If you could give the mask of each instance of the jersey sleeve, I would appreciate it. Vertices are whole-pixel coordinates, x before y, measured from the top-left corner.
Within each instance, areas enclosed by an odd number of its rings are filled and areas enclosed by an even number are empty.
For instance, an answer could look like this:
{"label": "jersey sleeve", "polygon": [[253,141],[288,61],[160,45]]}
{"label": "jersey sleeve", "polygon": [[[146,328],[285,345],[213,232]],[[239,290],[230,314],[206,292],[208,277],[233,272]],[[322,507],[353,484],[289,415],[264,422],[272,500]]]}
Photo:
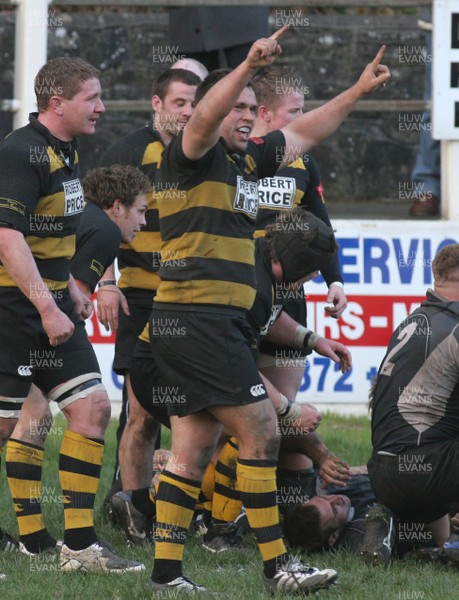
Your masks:
{"label": "jersey sleeve", "polygon": [[182,144],[183,132],[179,132],[165,148],[162,157],[161,168],[157,174],[156,182],[163,191],[170,186],[172,190],[177,186],[181,189],[187,189],[202,177],[206,180],[208,179],[208,171],[211,167],[212,161],[218,161],[224,154],[218,143],[209,149],[203,156],[196,160],[190,159],[184,154]]}
{"label": "jersey sleeve", "polygon": [[0,148],[0,222],[1,226],[18,230],[25,235],[29,234],[30,222],[30,217],[41,195],[41,183],[42,179],[39,172],[39,168],[31,163],[32,151],[26,156],[24,151],[14,148],[13,144],[8,144]]}
{"label": "jersey sleeve", "polygon": [[[93,291],[101,278],[108,266],[112,264],[116,257],[121,240],[119,228],[115,225],[111,228],[111,222],[103,226],[99,220],[88,226],[86,225],[91,218],[82,218],[79,231],[77,232],[76,251],[70,263],[70,271],[74,278],[82,281],[90,285]],[[83,227],[84,231],[80,231]]]}
{"label": "jersey sleeve", "polygon": [[[331,224],[324,198],[324,192],[322,184],[319,166],[315,158],[312,155],[308,154],[303,157],[306,167],[309,171],[310,175],[310,184],[304,195],[301,205],[330,226]],[[335,281],[343,282],[343,278],[341,272],[339,263],[338,254],[336,253],[329,266],[321,272],[328,286]]]}
{"label": "jersey sleeve", "polygon": [[303,161],[307,170],[309,173],[309,185],[301,201],[301,206],[312,213],[331,227],[331,224],[325,202],[319,167],[315,158],[309,154],[303,155]]}

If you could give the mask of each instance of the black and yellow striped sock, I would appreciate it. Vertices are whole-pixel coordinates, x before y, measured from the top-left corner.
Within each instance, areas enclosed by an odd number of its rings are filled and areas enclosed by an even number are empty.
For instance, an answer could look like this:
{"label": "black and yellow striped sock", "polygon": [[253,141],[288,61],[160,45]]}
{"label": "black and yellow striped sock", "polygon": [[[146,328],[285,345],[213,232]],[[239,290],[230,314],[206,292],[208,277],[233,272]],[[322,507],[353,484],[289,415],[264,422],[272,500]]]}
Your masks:
{"label": "black and yellow striped sock", "polygon": [[143,514],[149,518],[155,518],[156,514],[156,491],[157,485],[154,487],[142,488],[132,491],[131,500],[134,507]]}
{"label": "black and yellow striped sock", "polygon": [[160,477],[160,482],[156,498],[157,520],[155,531],[155,557],[152,580],[158,583],[167,583],[182,575],[182,561],[186,537],[194,512],[201,485],[200,481],[195,481],[164,471]]}
{"label": "black and yellow striped sock", "polygon": [[95,498],[99,483],[103,451],[103,440],[90,439],[66,429],[62,441],[59,459],[59,475],[63,494],[65,527],[64,542],[68,547],[74,550],[80,550],[89,546],[97,540],[93,518]]}
{"label": "black and yellow striped sock", "polygon": [[29,552],[37,553],[55,545],[56,541],[46,531],[41,508],[42,485],[41,478],[44,452],[41,447],[14,439],[10,439],[7,445],[6,456],[6,470],[8,482],[14,505],[19,530],[20,540]]}
{"label": "black and yellow striped sock", "polygon": [[212,510],[212,506],[214,490],[215,478],[215,463],[210,462],[207,467],[204,473],[203,479],[201,483],[201,488],[195,510],[203,510],[211,514]]}
{"label": "black and yellow striped sock", "polygon": [[244,460],[239,458],[237,466],[237,480],[238,488],[247,516],[249,524],[256,538],[264,564],[264,572],[267,577],[273,577],[279,566],[288,560],[288,555],[282,538],[279,522],[279,514],[276,502],[276,462],[267,460]]}
{"label": "black and yellow striped sock", "polygon": [[212,518],[217,521],[232,522],[237,518],[241,511],[242,507],[242,503],[239,492],[237,489],[237,472],[236,472],[238,453],[238,447],[235,438],[231,437],[222,449],[219,456],[215,471],[215,489],[213,497],[212,512]]}

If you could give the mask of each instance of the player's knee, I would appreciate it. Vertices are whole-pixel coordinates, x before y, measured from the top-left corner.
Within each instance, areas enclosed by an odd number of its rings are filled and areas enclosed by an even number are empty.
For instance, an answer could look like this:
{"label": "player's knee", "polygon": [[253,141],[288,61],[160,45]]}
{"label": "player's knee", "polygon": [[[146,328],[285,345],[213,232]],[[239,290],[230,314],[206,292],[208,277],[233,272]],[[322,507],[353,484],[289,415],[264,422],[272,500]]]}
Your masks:
{"label": "player's knee", "polygon": [[201,449],[197,457],[196,466],[198,470],[201,477],[202,477],[213,455],[214,445],[211,445]]}
{"label": "player's knee", "polygon": [[31,419],[27,425],[21,427],[22,423],[21,424],[22,418],[18,424],[19,432],[24,440],[30,439],[31,443],[35,443],[36,445],[43,446],[47,436],[53,425],[53,417],[48,407],[47,411],[41,414],[39,418],[35,419]]}
{"label": "player's knee", "polygon": [[241,454],[246,455],[248,451],[254,458],[258,459],[277,460],[280,447],[280,436],[277,434],[275,421],[269,418],[259,420],[256,427],[254,427],[248,432],[238,438],[238,441]]}
{"label": "player's knee", "polygon": [[280,437],[274,433],[273,435],[269,436],[266,441],[266,445],[265,450],[266,458],[272,460],[277,460],[278,458],[280,447]]}
{"label": "player's knee", "polygon": [[94,424],[96,424],[104,428],[106,428],[109,422],[111,414],[111,407],[109,399],[105,391],[96,391],[87,398],[91,400],[91,412],[94,420]]}
{"label": "player's knee", "polygon": [[104,386],[101,382],[101,379],[93,374],[88,374],[76,378],[68,382],[52,392],[49,397],[57,402],[68,418],[77,418],[80,422],[89,421],[92,426],[104,429],[107,427],[111,413],[111,406]]}

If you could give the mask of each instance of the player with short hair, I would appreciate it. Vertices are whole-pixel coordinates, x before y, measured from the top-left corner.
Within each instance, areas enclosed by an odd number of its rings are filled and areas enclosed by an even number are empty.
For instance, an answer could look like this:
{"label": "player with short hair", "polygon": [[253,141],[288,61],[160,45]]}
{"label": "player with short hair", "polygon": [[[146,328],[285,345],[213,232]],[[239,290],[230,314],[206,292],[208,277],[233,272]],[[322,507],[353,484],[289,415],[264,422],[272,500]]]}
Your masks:
{"label": "player with short hair", "polygon": [[[151,478],[151,456],[159,427],[138,403],[131,389],[129,373],[135,344],[150,315],[153,299],[159,284],[160,251],[161,239],[160,235],[156,194],[153,189],[149,196],[146,217],[146,226],[131,243],[121,243],[117,260],[121,276],[116,286],[114,269],[109,269],[102,279],[98,295],[98,317],[105,326],[117,331],[113,368],[117,374],[124,375],[123,405],[117,437],[119,441],[118,457],[121,473],[115,472],[115,480],[109,495],[120,489],[118,480],[121,476],[121,489],[130,489],[148,485]],[[200,79],[193,72],[178,68],[163,72],[153,83],[152,107],[154,112],[152,121],[147,126],[136,130],[121,139],[108,149],[102,159],[104,165],[117,164],[137,166],[147,175],[154,187],[157,170],[164,147],[170,140],[186,123],[193,112],[195,91]]]}
{"label": "player with short hair", "polygon": [[[161,476],[156,502],[158,520],[155,539],[155,560],[151,581],[153,589],[201,593],[204,589],[182,576],[182,559],[185,540],[199,492],[202,475],[224,426],[239,441],[238,487],[262,554],[265,586],[271,591],[309,591],[329,586],[336,578],[336,571],[310,568],[297,561],[292,561],[281,538],[276,505],[275,475],[278,444],[275,433],[276,414],[260,378],[251,351],[251,331],[246,316],[256,295],[253,232],[258,203],[257,179],[274,175],[279,166],[278,156],[284,157],[294,146],[300,155],[331,134],[363,95],[373,90],[390,77],[387,68],[380,65],[383,49],[365,70],[357,84],[324,106],[293,121],[282,130],[255,141],[249,141],[257,109],[255,94],[248,85],[257,69],[271,64],[281,52],[277,35],[254,42],[245,62],[214,84],[203,96],[198,88],[196,109],[183,131],[171,140],[164,152],[158,175],[158,201],[162,246],[161,282],[157,292],[151,319],[151,341],[157,351],[158,367],[166,385],[177,386],[186,401],[169,406],[172,432],[171,458]],[[166,192],[173,187],[179,192],[172,198]]]}
{"label": "player with short hair", "polygon": [[452,244],[443,247],[433,259],[434,289],[427,289],[427,299],[401,323],[393,333],[385,356],[380,366],[372,395],[372,440],[373,452],[368,464],[368,470],[373,488],[378,499],[394,513],[399,520],[423,523],[437,546],[441,546],[448,559],[458,562],[458,542],[455,534],[448,540],[451,533],[448,513],[452,504],[459,500],[459,487],[457,481],[459,422],[458,404],[459,392],[459,244]]}
{"label": "player with short hair", "polygon": [[[309,153],[299,157],[292,156],[290,164],[278,170],[274,178],[265,178],[259,181],[259,206],[256,225],[256,236],[264,235],[265,227],[269,224],[275,222],[276,216],[297,206],[310,211],[324,221],[327,225],[331,225],[325,203],[319,168],[314,157]],[[283,127],[303,114],[305,102],[305,81],[296,69],[286,66],[272,66],[258,73],[254,80],[254,87],[258,104],[258,113],[252,135],[258,137]],[[265,340],[261,345],[258,365],[262,373],[266,375],[283,394],[290,398],[295,398],[303,376],[308,349],[301,350],[277,345]],[[338,318],[346,308],[346,298],[343,291],[343,281],[337,254],[331,263],[324,268],[323,275],[330,289],[326,301],[334,305],[326,309],[333,317]],[[287,313],[304,326],[306,325],[306,306],[303,287],[299,287],[296,291],[278,286],[276,295]]]}
{"label": "player with short hair", "polygon": [[[110,405],[101,377],[97,359],[86,334],[83,320],[90,312],[87,299],[81,294],[69,271],[70,261],[75,249],[76,232],[84,203],[75,137],[94,133],[99,116],[104,110],[97,70],[80,58],[56,58],[47,62],[37,74],[34,85],[40,112],[30,114],[29,124],[11,133],[0,145],[0,194],[3,198],[0,208],[0,319],[1,323],[0,344],[2,371],[0,375],[0,425],[4,433],[12,428],[33,382],[49,399],[56,401],[68,420],[68,429],[64,432],[59,459],[59,474],[64,499],[64,541],[60,555],[61,569],[65,572],[78,570],[102,572],[138,571],[145,568],[141,563],[120,559],[99,541],[94,527],[93,510],[100,475],[105,431],[110,417]],[[6,456],[6,472],[17,515],[21,542],[31,555],[55,547],[56,542],[46,530],[40,508],[43,449],[18,439],[11,439],[8,445]]]}
{"label": "player with short hair", "polygon": [[136,167],[129,165],[112,165],[91,170],[82,181],[85,198],[85,205],[77,233],[75,254],[72,258],[70,268],[73,277],[83,293],[90,297],[99,281],[116,256],[121,242],[130,243],[146,224],[145,215],[152,186],[147,176]]}

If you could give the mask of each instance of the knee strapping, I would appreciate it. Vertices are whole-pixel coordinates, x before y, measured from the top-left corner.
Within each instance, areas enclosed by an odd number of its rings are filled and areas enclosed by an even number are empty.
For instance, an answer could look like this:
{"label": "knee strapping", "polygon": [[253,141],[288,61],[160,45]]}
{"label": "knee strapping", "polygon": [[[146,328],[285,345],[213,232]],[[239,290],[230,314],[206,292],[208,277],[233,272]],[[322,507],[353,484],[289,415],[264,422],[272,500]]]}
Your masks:
{"label": "knee strapping", "polygon": [[90,373],[77,377],[67,382],[54,391],[48,396],[59,404],[60,409],[64,408],[70,404],[81,398],[85,398],[89,395],[97,391],[105,391],[105,387],[102,383],[100,374],[96,373]]}

